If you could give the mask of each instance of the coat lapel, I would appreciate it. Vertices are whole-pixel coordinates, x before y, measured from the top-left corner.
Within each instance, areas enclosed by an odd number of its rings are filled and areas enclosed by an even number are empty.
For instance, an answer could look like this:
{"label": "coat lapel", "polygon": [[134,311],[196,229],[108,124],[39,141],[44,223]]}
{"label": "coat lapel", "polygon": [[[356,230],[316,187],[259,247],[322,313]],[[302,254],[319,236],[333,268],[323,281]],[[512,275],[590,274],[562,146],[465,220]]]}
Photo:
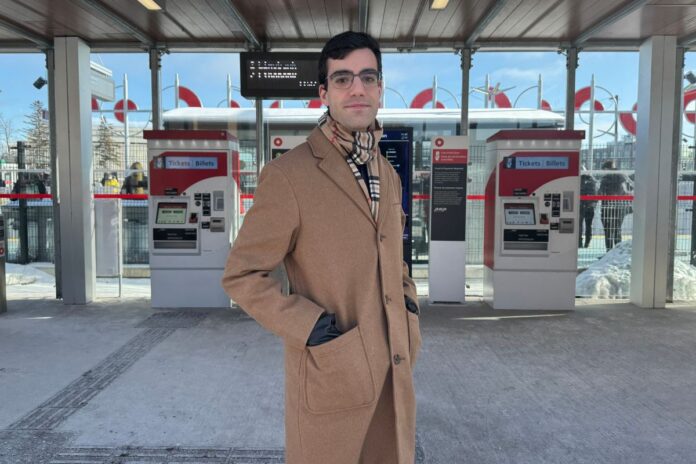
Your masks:
{"label": "coat lapel", "polygon": [[376,225],[371,213],[367,200],[363,192],[355,178],[348,164],[344,158],[318,128],[315,128],[307,139],[315,157],[320,158],[319,167],[340,189],[344,194],[348,196],[355,205],[370,222],[376,227]]}

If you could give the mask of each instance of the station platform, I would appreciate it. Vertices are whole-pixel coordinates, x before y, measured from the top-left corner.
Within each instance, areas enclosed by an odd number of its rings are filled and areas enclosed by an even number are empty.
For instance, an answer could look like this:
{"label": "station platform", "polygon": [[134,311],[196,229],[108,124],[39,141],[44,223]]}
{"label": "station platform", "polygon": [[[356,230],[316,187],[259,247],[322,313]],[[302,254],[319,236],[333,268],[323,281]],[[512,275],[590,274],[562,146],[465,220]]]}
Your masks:
{"label": "station platform", "polygon": [[[283,383],[281,343],[239,310],[151,310],[148,299],[104,299],[84,307],[68,307],[52,299],[10,300],[8,313],[0,316],[0,464],[41,463],[283,463]],[[668,310],[643,310],[626,303],[606,304],[580,299],[575,312],[494,312],[477,300],[459,307],[430,307],[422,300],[421,324],[424,342],[415,375],[418,404],[417,463],[533,463],[692,463],[696,454],[696,307],[672,305]]]}

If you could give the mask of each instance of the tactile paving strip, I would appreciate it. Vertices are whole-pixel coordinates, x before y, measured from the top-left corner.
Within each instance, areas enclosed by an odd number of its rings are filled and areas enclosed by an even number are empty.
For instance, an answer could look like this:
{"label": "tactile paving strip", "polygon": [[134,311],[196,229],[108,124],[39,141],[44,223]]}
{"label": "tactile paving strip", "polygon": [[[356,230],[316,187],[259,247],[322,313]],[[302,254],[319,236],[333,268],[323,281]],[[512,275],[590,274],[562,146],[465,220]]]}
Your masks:
{"label": "tactile paving strip", "polygon": [[70,448],[56,454],[50,462],[52,464],[143,464],[147,463],[170,464],[266,464],[284,464],[283,449],[224,448],[192,448],[168,447],[146,448],[135,447],[125,448],[98,448]]}
{"label": "tactile paving strip", "polygon": [[195,310],[194,309],[181,311],[164,311],[153,314],[135,327],[140,328],[170,328],[174,329],[185,328],[191,328],[196,326],[207,317],[210,313],[206,311]]}
{"label": "tactile paving strip", "polygon": [[9,430],[50,430],[54,429],[82,407],[132,365],[140,359],[156,345],[173,333],[175,329],[147,329],[134,337],[122,347],[108,356],[104,360],[29,413],[8,427]]}
{"label": "tactile paving strip", "polygon": [[[109,448],[85,447],[83,448],[67,448],[55,455],[49,464],[144,464],[148,463],[169,464],[270,464],[280,464],[284,462],[284,449],[231,448],[196,448],[162,447],[151,448],[139,447]],[[416,464],[425,464],[423,449],[417,445],[416,452]]]}

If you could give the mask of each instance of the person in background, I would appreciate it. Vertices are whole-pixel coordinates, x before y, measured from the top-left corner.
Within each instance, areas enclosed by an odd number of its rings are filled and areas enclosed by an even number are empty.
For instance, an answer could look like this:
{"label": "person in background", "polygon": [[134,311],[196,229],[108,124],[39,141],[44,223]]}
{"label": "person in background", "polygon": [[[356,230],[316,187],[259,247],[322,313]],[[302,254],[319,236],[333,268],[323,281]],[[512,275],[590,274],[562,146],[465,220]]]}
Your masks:
{"label": "person in background", "polygon": [[104,192],[114,193],[119,192],[120,184],[118,180],[116,172],[105,172],[101,181],[101,184],[104,188]]}
{"label": "person in background", "polygon": [[[588,248],[592,238],[592,225],[595,213],[595,209],[597,204],[597,200],[580,200],[580,223],[578,229],[579,234],[578,247],[583,248],[583,227],[585,233],[584,248]],[[581,179],[580,194],[583,196],[587,195],[592,196],[597,195],[597,186],[596,181],[593,176],[587,173],[581,173]],[[583,171],[586,171],[585,167],[583,165]]]}
{"label": "person in background", "polygon": [[121,194],[143,194],[147,193],[148,185],[148,180],[143,171],[142,164],[139,162],[135,162],[130,166],[131,173],[125,180],[121,189]]}
{"label": "person in background", "polygon": [[[601,218],[605,234],[605,243],[607,252],[622,241],[621,228],[625,216],[632,212],[631,203],[627,200],[611,200],[602,200],[601,207]],[[598,193],[604,196],[621,196],[630,195],[633,189],[631,181],[625,174],[617,172],[612,172],[603,174]],[[602,165],[602,170],[615,171],[617,170],[614,160],[607,160]]]}
{"label": "person in background", "polygon": [[40,175],[35,173],[26,173],[22,172],[18,174],[18,178],[14,185],[12,192],[14,194],[46,194],[47,192],[46,187]]}

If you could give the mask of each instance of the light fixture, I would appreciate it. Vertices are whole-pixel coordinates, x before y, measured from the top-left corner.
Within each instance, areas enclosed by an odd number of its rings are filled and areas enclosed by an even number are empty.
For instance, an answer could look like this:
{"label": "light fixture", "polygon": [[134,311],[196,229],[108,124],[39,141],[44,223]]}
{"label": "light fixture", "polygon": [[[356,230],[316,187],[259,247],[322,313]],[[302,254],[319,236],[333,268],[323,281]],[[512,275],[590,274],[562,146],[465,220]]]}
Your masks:
{"label": "light fixture", "polygon": [[446,8],[449,2],[449,0],[432,0],[430,7],[430,9],[435,10],[442,10]]}
{"label": "light fixture", "polygon": [[42,77],[40,77],[36,79],[36,80],[33,84],[33,85],[36,89],[40,89],[45,86],[48,82],[47,80]]}
{"label": "light fixture", "polygon": [[155,0],[138,0],[140,4],[144,6],[147,9],[153,11],[158,11],[162,9],[160,5],[157,4]]}
{"label": "light fixture", "polygon": [[696,84],[696,76],[692,71],[688,71],[684,76],[685,79],[689,81],[690,84]]}

